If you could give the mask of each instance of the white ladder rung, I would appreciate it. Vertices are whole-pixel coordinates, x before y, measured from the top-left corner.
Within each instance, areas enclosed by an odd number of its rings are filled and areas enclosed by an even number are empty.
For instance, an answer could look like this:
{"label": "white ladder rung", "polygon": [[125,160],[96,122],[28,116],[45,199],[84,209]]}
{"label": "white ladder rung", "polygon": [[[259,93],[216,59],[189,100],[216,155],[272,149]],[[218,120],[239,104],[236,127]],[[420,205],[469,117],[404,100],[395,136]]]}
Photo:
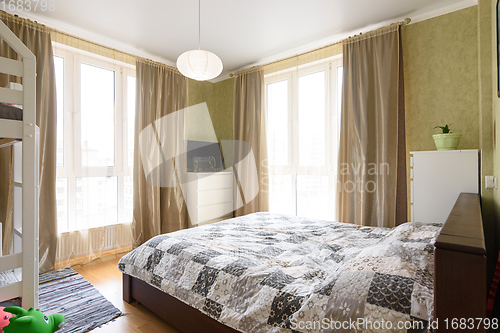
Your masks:
{"label": "white ladder rung", "polygon": [[23,91],[6,88],[1,88],[0,86],[0,101],[4,103],[13,104],[22,104],[24,103],[23,98]]}
{"label": "white ladder rung", "polygon": [[11,59],[2,57],[2,61],[0,63],[0,71],[1,73],[13,75],[18,76],[23,76],[24,71],[23,62],[21,61]]}
{"label": "white ladder rung", "polygon": [[7,284],[9,285],[0,286],[0,301],[3,301],[12,299],[18,297],[22,295],[22,282],[14,282],[16,283]]}
{"label": "white ladder rung", "polygon": [[22,259],[22,253],[18,253],[16,254],[8,255],[0,257],[0,266],[2,269],[2,271],[5,271],[22,267],[23,260]]}
{"label": "white ladder rung", "polygon": [[15,144],[21,141],[22,140],[17,139],[13,139],[12,138],[8,139],[0,139],[0,148],[2,148],[10,146]]}
{"label": "white ladder rung", "polygon": [[16,120],[0,119],[0,123],[1,137],[3,138],[7,138],[22,139],[23,135],[23,122],[21,121]]}
{"label": "white ladder rung", "polygon": [[18,182],[13,182],[14,186],[17,187],[22,188],[22,186],[23,188],[22,183]]}
{"label": "white ladder rung", "polygon": [[21,238],[22,238],[22,227],[18,228],[14,228],[14,233]]}

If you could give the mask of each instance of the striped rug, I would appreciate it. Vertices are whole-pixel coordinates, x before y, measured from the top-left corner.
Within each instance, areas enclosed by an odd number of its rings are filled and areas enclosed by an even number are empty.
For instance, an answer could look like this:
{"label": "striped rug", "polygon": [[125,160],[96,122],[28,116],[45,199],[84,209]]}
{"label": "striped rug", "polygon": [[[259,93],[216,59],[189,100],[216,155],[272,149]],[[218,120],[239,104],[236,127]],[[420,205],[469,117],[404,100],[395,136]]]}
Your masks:
{"label": "striped rug", "polygon": [[46,314],[60,313],[65,316],[66,324],[56,333],[82,333],[87,332],[108,322],[124,314],[118,309],[102,295],[95,288],[73,269],[68,268],[60,271],[47,273],[40,275],[39,298],[39,309]]}

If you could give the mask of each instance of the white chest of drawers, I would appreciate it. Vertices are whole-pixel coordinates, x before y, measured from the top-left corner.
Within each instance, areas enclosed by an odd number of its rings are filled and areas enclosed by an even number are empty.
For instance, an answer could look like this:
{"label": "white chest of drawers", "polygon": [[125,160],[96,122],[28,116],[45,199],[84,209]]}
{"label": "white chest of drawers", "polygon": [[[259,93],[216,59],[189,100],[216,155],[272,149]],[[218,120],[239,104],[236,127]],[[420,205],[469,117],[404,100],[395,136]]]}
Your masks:
{"label": "white chest of drawers", "polygon": [[191,223],[190,227],[211,222],[215,222],[227,218],[232,217],[233,207],[233,182],[234,177],[232,172],[202,173],[188,172],[187,179],[188,180],[186,202]]}
{"label": "white chest of drawers", "polygon": [[474,193],[479,193],[479,180],[478,149],[473,149],[469,150],[431,151],[422,151],[410,152],[411,206],[411,222],[445,222],[455,203],[458,197],[461,192]]}

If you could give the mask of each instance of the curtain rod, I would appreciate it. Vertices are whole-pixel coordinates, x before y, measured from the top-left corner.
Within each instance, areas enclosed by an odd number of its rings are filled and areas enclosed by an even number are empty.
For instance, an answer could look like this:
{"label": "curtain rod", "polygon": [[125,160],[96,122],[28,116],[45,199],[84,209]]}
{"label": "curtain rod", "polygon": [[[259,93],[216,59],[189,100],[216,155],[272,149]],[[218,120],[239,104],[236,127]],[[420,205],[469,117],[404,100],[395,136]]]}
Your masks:
{"label": "curtain rod", "polygon": [[[259,65],[256,65],[249,68],[234,72],[229,74],[229,77],[234,77],[241,74],[249,72],[271,65],[296,58],[324,49],[340,44],[352,38],[362,35],[362,33],[358,34],[360,35],[355,35],[333,43],[304,52],[280,59]],[[411,22],[411,18],[406,18],[402,21],[398,22],[373,30],[375,31],[389,27],[395,24],[403,26],[403,27],[407,25]],[[373,31],[368,32],[368,33],[372,32]]]}

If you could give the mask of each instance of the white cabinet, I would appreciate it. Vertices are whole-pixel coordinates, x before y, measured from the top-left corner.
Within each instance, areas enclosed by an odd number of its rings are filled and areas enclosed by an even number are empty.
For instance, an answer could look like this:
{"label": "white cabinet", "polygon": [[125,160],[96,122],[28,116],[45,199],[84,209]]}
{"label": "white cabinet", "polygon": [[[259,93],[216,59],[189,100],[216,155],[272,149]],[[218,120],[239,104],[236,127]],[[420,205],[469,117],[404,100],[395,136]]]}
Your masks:
{"label": "white cabinet", "polygon": [[479,187],[478,150],[469,150],[431,151],[420,151],[410,152],[411,208],[411,221],[416,222],[445,222],[454,205],[456,200],[461,192],[478,193]]}
{"label": "white cabinet", "polygon": [[187,178],[188,182],[187,187],[187,195],[186,199],[188,212],[192,226],[209,222],[213,222],[227,218],[232,217],[233,207],[233,181],[234,177],[232,172],[202,173],[188,172]]}

